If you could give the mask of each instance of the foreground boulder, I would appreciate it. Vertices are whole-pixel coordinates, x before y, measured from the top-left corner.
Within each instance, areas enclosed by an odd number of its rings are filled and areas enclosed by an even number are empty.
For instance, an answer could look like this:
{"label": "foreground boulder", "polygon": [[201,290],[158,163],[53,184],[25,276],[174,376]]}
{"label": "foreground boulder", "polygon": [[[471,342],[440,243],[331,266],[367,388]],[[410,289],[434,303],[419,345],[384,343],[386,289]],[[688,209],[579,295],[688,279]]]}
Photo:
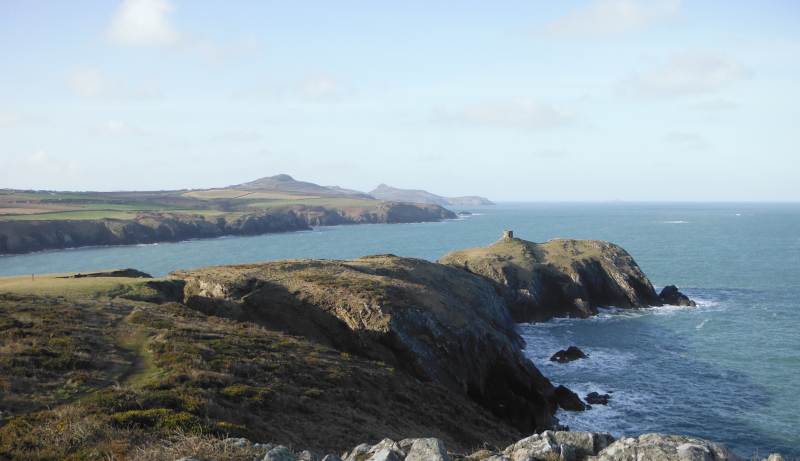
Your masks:
{"label": "foreground boulder", "polygon": [[651,283],[628,253],[617,245],[596,240],[557,239],[539,244],[516,238],[503,238],[488,247],[454,251],[439,259],[440,263],[451,265],[488,278],[496,283],[506,302],[515,321],[520,322],[545,321],[555,317],[568,317],[587,318],[597,313],[599,307],[637,308],[663,305]]}
{"label": "foreground boulder", "polygon": [[435,382],[455,394],[471,399],[520,430],[528,433],[552,428],[556,422],[553,416],[557,408],[553,386],[521,351],[524,344],[502,298],[496,294],[493,284],[483,278],[453,267],[412,258],[378,255],[348,261],[298,260],[216,267],[173,272],[168,276],[186,281],[186,304],[203,313],[257,322],[269,328],[308,338],[320,344],[396,367],[421,380]]}
{"label": "foreground boulder", "polygon": [[[520,440],[499,451],[491,451],[485,448],[468,455],[449,453],[443,442],[435,438],[409,438],[397,442],[387,438],[374,445],[362,444],[341,456],[344,461],[449,461],[453,459],[482,461],[745,461],[722,444],[693,437],[659,434],[646,434],[636,438],[623,438],[616,440],[607,432],[592,432],[547,431]],[[256,457],[256,461],[343,461],[337,455],[331,454],[324,457],[305,451],[297,455],[285,446],[262,445],[267,453]],[[784,461],[783,457],[776,453],[760,461]],[[198,458],[186,457],[177,461],[198,461]]]}
{"label": "foreground boulder", "polygon": [[636,461],[640,460],[659,461],[746,461],[741,457],[735,454],[723,444],[693,437],[675,435],[655,434],[645,434],[635,438],[623,437],[600,452],[596,458],[589,458],[596,461]]}

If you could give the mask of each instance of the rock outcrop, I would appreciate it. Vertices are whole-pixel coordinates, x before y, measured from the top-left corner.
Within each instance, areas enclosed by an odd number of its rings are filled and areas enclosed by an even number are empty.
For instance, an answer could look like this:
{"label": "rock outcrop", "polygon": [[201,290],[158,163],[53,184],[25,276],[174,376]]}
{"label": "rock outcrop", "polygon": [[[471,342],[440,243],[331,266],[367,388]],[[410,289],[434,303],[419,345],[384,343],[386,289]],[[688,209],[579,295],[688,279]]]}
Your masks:
{"label": "rock outcrop", "polygon": [[585,353],[575,346],[570,346],[565,350],[561,350],[557,352],[550,357],[550,361],[561,363],[568,363],[576,360],[588,358],[588,357]]}
{"label": "rock outcrop", "polygon": [[471,399],[523,431],[540,431],[553,427],[556,404],[553,386],[522,353],[523,342],[503,300],[488,280],[459,269],[418,259],[379,255],[347,261],[301,260],[227,266],[172,272],[169,277],[187,281],[185,304],[204,313],[254,321],[271,328],[306,337],[326,346],[389,364],[425,381],[433,381],[454,393]]}
{"label": "rock outcrop", "polygon": [[447,254],[438,262],[462,268],[469,272],[481,275],[495,282],[509,307],[512,317],[518,322],[544,321],[556,317],[568,317],[587,318],[597,313],[599,307],[637,308],[663,305],[651,283],[629,254],[619,246],[606,242],[595,240],[556,239],[540,244],[516,238],[503,238],[488,247],[456,251]]}
{"label": "rock outcrop", "polygon": [[659,295],[659,296],[665,304],[671,305],[682,306],[689,306],[691,307],[696,306],[696,303],[690,299],[685,295],[679,291],[677,287],[673,285],[670,285],[663,288]]}

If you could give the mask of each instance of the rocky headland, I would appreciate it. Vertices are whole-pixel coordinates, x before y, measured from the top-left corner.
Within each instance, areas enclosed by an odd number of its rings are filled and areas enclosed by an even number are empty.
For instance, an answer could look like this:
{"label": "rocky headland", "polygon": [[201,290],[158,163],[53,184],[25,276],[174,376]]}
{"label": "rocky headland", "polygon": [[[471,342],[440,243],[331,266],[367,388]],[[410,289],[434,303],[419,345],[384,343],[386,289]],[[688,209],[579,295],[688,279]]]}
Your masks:
{"label": "rocky headland", "polygon": [[382,202],[374,206],[360,206],[339,207],[304,205],[290,205],[273,208],[268,213],[256,210],[224,216],[185,213],[141,212],[132,219],[64,220],[0,220],[0,254],[21,254],[45,250],[92,246],[144,244],[163,242],[173,242],[201,238],[211,238],[309,230],[313,227],[356,224],[382,224],[428,222],[456,218],[455,213],[435,205],[392,202]]}
{"label": "rocky headland", "polygon": [[657,295],[651,283],[630,255],[623,248],[608,242],[592,240],[556,239],[540,244],[513,237],[504,237],[488,247],[468,249],[451,252],[440,259],[439,263],[455,266],[493,281],[505,300],[515,321],[520,322],[544,321],[557,317],[587,318],[597,313],[599,307],[610,306],[627,309],[663,305],[666,301]]}
{"label": "rocky headland", "polygon": [[[48,453],[49,459],[83,459],[96,452],[110,459],[322,461],[524,461],[743,460],[721,444],[692,437],[656,434],[617,439],[603,432],[570,432],[558,427],[555,410],[582,411],[589,409],[578,395],[563,386],[554,386],[525,355],[512,308],[520,290],[535,300],[539,290],[561,290],[569,301],[560,313],[593,314],[592,307],[618,301],[620,307],[636,308],[660,302],[646,277],[625,251],[607,242],[559,240],[540,245],[508,237],[489,247],[448,254],[440,263],[388,255],[367,256],[352,260],[298,260],[211,267],[171,272],[165,281],[131,269],[20,279],[5,284],[16,292],[0,295],[1,386],[0,457],[35,457],[31,453]],[[548,305],[542,316],[539,304],[517,305],[517,318],[557,316],[556,305]],[[608,404],[609,395],[595,395],[593,404]],[[28,376],[17,373],[27,366]]]}

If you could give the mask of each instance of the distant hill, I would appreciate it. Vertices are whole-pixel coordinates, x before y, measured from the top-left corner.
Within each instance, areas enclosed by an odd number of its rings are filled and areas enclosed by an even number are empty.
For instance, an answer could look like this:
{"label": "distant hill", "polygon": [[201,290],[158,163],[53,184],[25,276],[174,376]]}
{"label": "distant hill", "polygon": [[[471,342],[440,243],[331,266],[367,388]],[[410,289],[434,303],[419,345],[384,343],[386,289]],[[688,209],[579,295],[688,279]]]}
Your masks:
{"label": "distant hill", "polygon": [[456,197],[452,198],[440,196],[423,190],[414,190],[393,188],[385,184],[382,184],[368,194],[381,200],[406,202],[436,204],[441,206],[456,205],[495,205],[485,197],[473,196]]}
{"label": "distant hill", "polygon": [[263,189],[299,192],[315,195],[328,196],[345,196],[373,199],[375,198],[362,192],[341,188],[337,186],[321,186],[313,183],[302,181],[298,181],[286,174],[280,174],[274,176],[261,178],[253,181],[228,187],[235,189]]}

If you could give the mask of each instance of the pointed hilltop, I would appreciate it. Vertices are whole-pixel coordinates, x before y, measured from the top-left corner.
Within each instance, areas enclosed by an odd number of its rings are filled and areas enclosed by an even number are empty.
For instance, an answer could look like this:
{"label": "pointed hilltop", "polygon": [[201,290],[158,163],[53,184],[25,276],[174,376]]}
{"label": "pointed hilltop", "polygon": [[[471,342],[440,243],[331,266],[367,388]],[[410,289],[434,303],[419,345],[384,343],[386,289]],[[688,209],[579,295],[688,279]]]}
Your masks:
{"label": "pointed hilltop", "polygon": [[260,189],[277,190],[289,192],[298,192],[307,194],[327,196],[335,196],[340,195],[372,199],[375,198],[361,192],[341,188],[337,186],[326,187],[309,182],[296,180],[291,176],[287,174],[279,174],[271,177],[265,177],[249,182],[227,187],[233,189]]}

